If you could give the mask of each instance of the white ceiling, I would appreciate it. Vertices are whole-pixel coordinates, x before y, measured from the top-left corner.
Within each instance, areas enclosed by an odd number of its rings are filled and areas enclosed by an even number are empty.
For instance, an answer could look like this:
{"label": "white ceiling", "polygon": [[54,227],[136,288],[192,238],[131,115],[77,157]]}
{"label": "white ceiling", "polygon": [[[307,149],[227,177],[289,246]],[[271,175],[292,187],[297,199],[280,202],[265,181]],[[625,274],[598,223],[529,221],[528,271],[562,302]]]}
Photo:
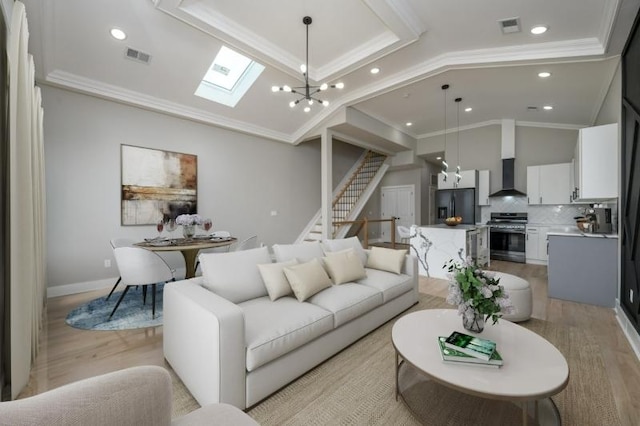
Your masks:
{"label": "white ceiling", "polygon": [[[463,97],[462,106],[473,106],[473,112],[460,114],[460,126],[506,118],[568,128],[592,125],[617,66],[620,52],[638,6],[638,0],[501,0],[488,2],[475,0],[276,0],[268,1],[226,0],[23,0],[27,8],[31,46],[39,82],[55,85],[204,122],[291,143],[298,143],[346,107],[354,108],[415,138],[443,130],[445,98],[440,86],[448,82],[446,127],[457,126],[455,97]],[[267,67],[234,109],[194,96],[194,92],[221,45],[230,45]],[[305,61],[305,27],[301,19],[308,14],[314,21],[309,27],[309,74],[314,83],[344,81],[346,89],[323,92],[321,97],[332,102],[327,109],[316,104],[308,114],[299,106],[292,110],[287,104],[296,98],[290,93],[271,93],[272,85],[300,86],[303,79],[298,66]],[[518,16],[522,29],[521,33],[503,35],[497,21]],[[125,59],[127,46],[152,55],[148,65]],[[129,37],[119,42],[108,35],[111,27],[122,28]],[[530,34],[529,29],[536,24],[548,25],[550,31],[537,37]],[[538,71],[551,71],[552,77],[541,81]],[[373,65],[382,69],[376,76],[368,72]],[[554,105],[553,111],[542,111],[542,105]],[[527,111],[528,105],[541,108],[536,112]]]}

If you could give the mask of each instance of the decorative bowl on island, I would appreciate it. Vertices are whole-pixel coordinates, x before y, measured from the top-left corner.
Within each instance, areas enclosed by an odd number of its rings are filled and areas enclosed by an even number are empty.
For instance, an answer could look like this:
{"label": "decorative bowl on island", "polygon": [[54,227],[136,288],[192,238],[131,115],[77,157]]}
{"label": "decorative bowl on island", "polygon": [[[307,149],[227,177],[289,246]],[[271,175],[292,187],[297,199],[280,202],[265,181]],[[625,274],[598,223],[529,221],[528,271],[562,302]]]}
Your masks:
{"label": "decorative bowl on island", "polygon": [[462,221],[462,217],[458,216],[454,217],[450,217],[445,219],[444,221],[446,225],[451,226],[455,226],[461,223]]}

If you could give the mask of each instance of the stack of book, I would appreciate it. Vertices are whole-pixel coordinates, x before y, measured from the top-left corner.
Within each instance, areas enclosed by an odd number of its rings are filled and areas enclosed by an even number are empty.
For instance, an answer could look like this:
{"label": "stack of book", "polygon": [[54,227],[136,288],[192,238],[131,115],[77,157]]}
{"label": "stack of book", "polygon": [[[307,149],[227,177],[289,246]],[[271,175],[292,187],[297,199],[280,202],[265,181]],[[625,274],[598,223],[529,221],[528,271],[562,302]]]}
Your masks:
{"label": "stack of book", "polygon": [[449,337],[441,336],[437,339],[441,355],[444,362],[468,365],[483,366],[498,368],[503,364],[502,358],[496,348],[496,343],[490,340],[468,335],[460,332],[454,331]]}

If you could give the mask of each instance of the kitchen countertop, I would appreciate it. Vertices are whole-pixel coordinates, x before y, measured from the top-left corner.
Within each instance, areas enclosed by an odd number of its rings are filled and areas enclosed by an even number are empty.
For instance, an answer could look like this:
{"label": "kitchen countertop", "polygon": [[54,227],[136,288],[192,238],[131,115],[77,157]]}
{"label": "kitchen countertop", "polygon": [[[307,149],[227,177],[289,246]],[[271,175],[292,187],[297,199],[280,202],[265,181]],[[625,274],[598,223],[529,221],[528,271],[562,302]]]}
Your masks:
{"label": "kitchen countertop", "polygon": [[618,234],[607,234],[589,233],[585,233],[581,231],[576,227],[567,229],[567,228],[552,227],[547,233],[547,236],[551,235],[560,236],[584,237],[591,238],[618,238]]}
{"label": "kitchen countertop", "polygon": [[527,226],[532,226],[547,227],[548,229],[547,235],[569,236],[576,237],[599,238],[618,238],[618,234],[599,234],[585,233],[579,230],[575,224],[554,224],[532,223],[528,223]]}
{"label": "kitchen countertop", "polygon": [[450,226],[445,224],[438,224],[434,225],[423,225],[418,227],[423,228],[434,228],[441,229],[464,230],[473,230],[482,228],[487,227],[487,225],[481,224],[471,225],[473,224],[462,224],[454,226]]}

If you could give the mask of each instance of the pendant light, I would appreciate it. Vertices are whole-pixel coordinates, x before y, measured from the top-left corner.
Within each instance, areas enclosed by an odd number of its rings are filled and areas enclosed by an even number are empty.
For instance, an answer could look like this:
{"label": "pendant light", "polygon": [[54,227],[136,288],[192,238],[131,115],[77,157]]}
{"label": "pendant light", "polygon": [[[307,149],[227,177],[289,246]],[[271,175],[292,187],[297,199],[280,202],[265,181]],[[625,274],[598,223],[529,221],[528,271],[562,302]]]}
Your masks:
{"label": "pendant light", "polygon": [[455,101],[457,105],[457,132],[456,130],[457,136],[457,159],[458,163],[456,169],[454,186],[457,187],[461,179],[460,152],[459,138],[460,128],[459,116],[460,114],[460,104],[463,98],[456,98]]}
{"label": "pendant light", "polygon": [[447,83],[440,87],[443,90],[444,98],[444,148],[445,154],[442,160],[442,170],[441,172],[443,176],[443,181],[446,182],[448,177],[448,172],[447,174],[448,167],[448,163],[444,160],[446,159],[447,139],[447,128],[446,111],[447,113],[446,104],[446,99],[447,95],[446,92],[450,87]]}

